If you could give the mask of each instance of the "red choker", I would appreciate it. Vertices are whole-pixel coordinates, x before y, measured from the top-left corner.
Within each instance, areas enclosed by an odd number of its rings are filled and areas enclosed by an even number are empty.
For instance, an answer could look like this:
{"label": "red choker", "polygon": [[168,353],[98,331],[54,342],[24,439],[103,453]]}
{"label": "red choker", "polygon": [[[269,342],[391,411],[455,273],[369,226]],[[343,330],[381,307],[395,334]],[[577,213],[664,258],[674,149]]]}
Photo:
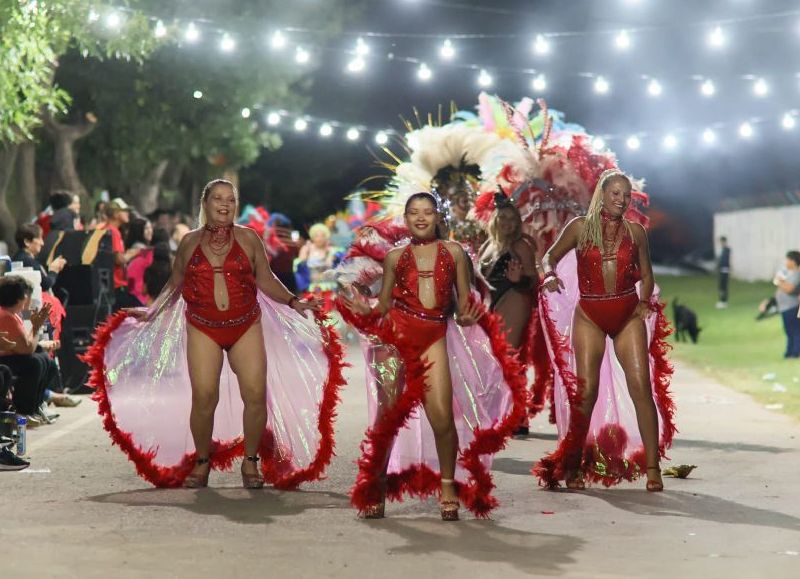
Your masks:
{"label": "red choker", "polygon": [[605,208],[601,208],[600,213],[601,219],[604,221],[621,221],[624,216],[614,216],[609,213]]}
{"label": "red choker", "polygon": [[436,242],[441,241],[436,237],[426,239],[422,239],[418,238],[412,236],[410,242],[412,245],[421,246],[427,245]]}
{"label": "red choker", "polygon": [[216,255],[222,255],[226,254],[228,250],[228,246],[231,242],[233,238],[233,224],[217,226],[206,224],[203,228],[209,233],[208,244],[209,249]]}

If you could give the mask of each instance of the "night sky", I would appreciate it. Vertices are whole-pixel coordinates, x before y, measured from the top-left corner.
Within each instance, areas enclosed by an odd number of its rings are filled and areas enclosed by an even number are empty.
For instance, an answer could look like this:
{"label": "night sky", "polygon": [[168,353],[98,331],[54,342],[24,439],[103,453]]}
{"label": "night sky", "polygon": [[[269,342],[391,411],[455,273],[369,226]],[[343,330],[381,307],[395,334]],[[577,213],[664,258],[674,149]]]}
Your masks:
{"label": "night sky", "polygon": [[[381,38],[365,36],[373,54],[419,58],[429,64],[435,76],[427,85],[417,81],[415,65],[384,58],[369,58],[365,72],[356,76],[343,72],[359,33],[376,32],[427,35],[488,34],[518,37],[456,41],[457,63],[482,65],[493,74],[496,83],[489,90],[512,102],[530,96],[544,96],[551,107],[565,112],[567,120],[583,125],[592,134],[623,136],[609,142],[625,171],[646,179],[652,202],[654,255],[664,259],[711,248],[711,214],[722,207],[760,202],[800,188],[800,163],[796,162],[800,130],[784,131],[779,124],[784,112],[799,107],[800,83],[800,14],[796,2],[743,0],[661,0],[482,1],[370,0],[359,18],[325,52],[322,66],[313,74],[312,101],[306,112],[311,115],[377,127],[402,128],[399,116],[411,118],[415,107],[425,114],[453,101],[463,109],[477,105],[477,71],[441,65],[437,54],[442,38]],[[293,213],[300,227],[343,203],[338,201],[368,177],[386,173],[374,164],[372,135],[353,145],[340,136],[328,142],[319,138],[314,126],[304,135],[285,134],[285,146],[277,153],[265,153],[254,166],[242,172],[242,193],[276,211],[288,195],[302,195],[310,200]],[[551,53],[545,57],[534,55],[531,45],[536,33],[595,32],[553,38]],[[614,47],[614,34],[597,33],[644,26],[653,29],[631,33],[632,49],[622,53]],[[707,32],[720,22],[728,36],[726,48],[714,51],[706,45]],[[612,85],[609,95],[595,95],[592,79],[579,76],[582,71],[603,74]],[[549,87],[540,95],[531,88],[532,75],[518,71],[533,68],[546,74]],[[714,79],[717,91],[714,98],[702,97],[694,74]],[[758,98],[744,75],[766,78],[770,91],[766,97]],[[740,122],[763,117],[749,141],[737,136]],[[661,98],[649,97],[643,75],[657,78],[665,88]],[[717,129],[718,142],[706,147],[700,139],[704,128],[727,124]],[[646,131],[639,151],[627,150],[625,136]],[[663,136],[672,130],[680,143],[671,153],[662,147]],[[747,16],[748,22],[724,22]],[[788,12],[780,17],[753,17]]]}

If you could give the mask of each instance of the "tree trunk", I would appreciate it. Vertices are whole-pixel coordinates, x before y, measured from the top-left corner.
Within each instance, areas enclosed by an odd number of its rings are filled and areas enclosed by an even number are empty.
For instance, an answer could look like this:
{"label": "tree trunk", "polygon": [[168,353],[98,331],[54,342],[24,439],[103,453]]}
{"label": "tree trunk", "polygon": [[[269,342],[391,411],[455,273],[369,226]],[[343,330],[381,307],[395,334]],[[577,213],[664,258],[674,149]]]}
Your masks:
{"label": "tree trunk", "polygon": [[7,187],[11,180],[14,170],[19,145],[6,143],[0,145],[0,238],[8,244],[9,248],[9,253],[12,254],[16,248],[13,238],[16,230],[16,226],[15,221],[7,205],[6,196]]}
{"label": "tree trunk", "polygon": [[82,183],[77,171],[76,161],[75,142],[91,133],[96,126],[97,120],[92,113],[87,113],[84,120],[74,125],[70,125],[58,122],[49,114],[43,115],[44,128],[53,142],[55,151],[54,168],[55,172],[51,190],[62,189],[81,196],[83,204],[88,206],[90,200],[88,192]]}
{"label": "tree trunk", "polygon": [[168,160],[163,160],[150,170],[144,180],[132,188],[133,198],[135,204],[142,213],[146,215],[151,213],[157,209],[161,187],[161,182],[168,165]]}
{"label": "tree trunk", "polygon": [[17,193],[20,201],[18,206],[17,219],[17,223],[22,223],[30,221],[37,214],[38,208],[38,201],[35,174],[35,160],[36,154],[34,141],[27,141],[20,144],[16,162]]}

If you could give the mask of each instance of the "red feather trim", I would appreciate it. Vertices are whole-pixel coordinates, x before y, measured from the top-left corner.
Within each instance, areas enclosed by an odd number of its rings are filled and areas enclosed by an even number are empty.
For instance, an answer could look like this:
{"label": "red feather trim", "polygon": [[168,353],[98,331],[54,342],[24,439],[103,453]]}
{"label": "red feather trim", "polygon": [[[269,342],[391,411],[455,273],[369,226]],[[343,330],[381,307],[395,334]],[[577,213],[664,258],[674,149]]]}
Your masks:
{"label": "red feather trim", "polygon": [[[273,436],[269,428],[265,432],[259,450],[263,460],[262,469],[267,479],[277,488],[287,489],[296,488],[299,484],[321,478],[334,453],[334,425],[340,389],[345,382],[342,372],[344,366],[342,345],[336,332],[325,316],[318,313],[316,319],[322,333],[323,347],[329,366],[317,421],[320,440],[314,459],[306,468],[297,470],[292,468],[290,459],[277,460],[281,453],[275,453]],[[101,416],[104,429],[109,433],[113,444],[117,444],[134,464],[139,475],[156,487],[178,488],[194,466],[196,453],[187,453],[177,465],[169,467],[159,466],[154,463],[155,453],[151,451],[144,451],[135,443],[131,434],[118,429],[108,397],[109,384],[106,379],[105,351],[113,333],[129,315],[124,312],[118,312],[97,328],[93,345],[81,359],[90,366],[88,385],[95,389],[92,398],[98,402],[98,412]],[[243,439],[239,438],[228,441],[212,441],[210,456],[210,467],[217,470],[230,470],[235,459],[244,455]]]}
{"label": "red feather trim", "polygon": [[[482,455],[495,453],[502,449],[524,415],[526,395],[524,370],[507,344],[498,316],[488,313],[481,318],[480,324],[489,337],[493,352],[502,365],[504,379],[512,392],[513,410],[490,428],[475,429],[473,441],[461,451],[459,463],[469,474],[466,484],[459,483],[457,491],[464,505],[478,517],[485,517],[499,503],[491,494],[494,485],[489,472],[480,460]],[[382,476],[385,462],[397,433],[405,424],[415,409],[421,405],[426,391],[425,376],[429,365],[420,359],[404,359],[405,373],[405,388],[396,401],[367,432],[361,446],[362,455],[358,460],[359,472],[351,493],[351,503],[362,512],[369,506],[380,502],[382,494]],[[436,494],[440,490],[441,476],[425,465],[417,464],[409,467],[399,473],[391,473],[386,479],[386,499],[401,500],[405,494],[422,498]],[[357,327],[402,351],[388,324],[379,325],[372,319],[356,316],[342,307],[342,314],[345,319],[354,321]]]}
{"label": "red feather trim", "polygon": [[[546,307],[542,307],[546,326],[556,355],[555,361],[567,391],[570,408],[570,422],[567,434],[554,452],[541,459],[531,472],[540,479],[540,486],[557,487],[566,474],[565,465],[578,454],[582,453],[579,467],[586,481],[600,483],[607,487],[617,484],[623,480],[634,481],[645,472],[646,462],[644,448],[640,446],[626,457],[623,452],[627,442],[627,434],[618,424],[607,424],[598,434],[593,444],[586,444],[585,435],[589,420],[579,411],[581,400],[577,388],[578,378],[568,369],[567,360],[570,350],[566,338],[558,333]],[[671,347],[665,339],[672,331],[664,314],[664,304],[652,298],[650,306],[656,315],[656,324],[649,351],[653,364],[652,380],[655,402],[662,419],[662,429],[659,444],[659,455],[666,458],[666,450],[671,447],[676,429],[674,422],[675,405],[668,390],[673,369],[667,358],[667,354]]]}

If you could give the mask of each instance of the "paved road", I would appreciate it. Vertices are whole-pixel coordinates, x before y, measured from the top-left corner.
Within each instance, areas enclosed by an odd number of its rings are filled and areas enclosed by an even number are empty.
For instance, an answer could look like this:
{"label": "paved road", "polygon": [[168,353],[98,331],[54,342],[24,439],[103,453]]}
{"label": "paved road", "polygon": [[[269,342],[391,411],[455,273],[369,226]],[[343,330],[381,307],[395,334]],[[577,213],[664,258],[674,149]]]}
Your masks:
{"label": "paved road", "polygon": [[528,473],[532,461],[554,446],[555,429],[539,419],[530,438],[515,441],[495,460],[494,473],[502,505],[491,519],[445,524],[438,520],[435,504],[412,501],[388,506],[389,519],[372,522],[358,521],[345,495],[353,480],[356,451],[366,418],[360,363],[356,356],[338,422],[337,452],[327,480],[297,492],[243,491],[235,473],[214,474],[209,490],[156,490],[144,483],[102,431],[92,401],[64,411],[60,423],[30,433],[33,467],[19,473],[0,473],[0,543],[2,547],[1,578],[78,577],[82,578],[257,577],[469,578],[542,576],[547,577],[748,577],[800,577],[800,425],[681,366],[674,377],[680,433],[671,455],[675,462],[700,466],[689,480],[666,480],[666,493],[646,494],[643,483],[577,493],[540,491]]}

